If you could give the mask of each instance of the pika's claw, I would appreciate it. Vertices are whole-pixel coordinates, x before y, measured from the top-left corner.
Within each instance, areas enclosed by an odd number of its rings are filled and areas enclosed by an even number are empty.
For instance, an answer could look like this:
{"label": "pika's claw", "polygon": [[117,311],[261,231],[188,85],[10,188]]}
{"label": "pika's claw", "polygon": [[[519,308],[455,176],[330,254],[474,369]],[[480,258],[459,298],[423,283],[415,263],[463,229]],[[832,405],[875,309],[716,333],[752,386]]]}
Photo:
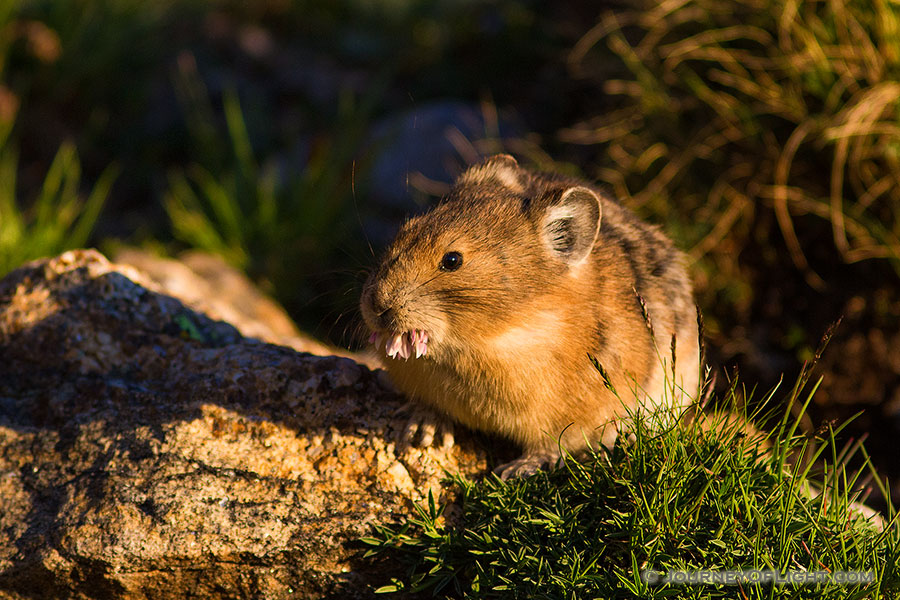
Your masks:
{"label": "pika's claw", "polygon": [[442,447],[447,448],[452,447],[454,443],[452,424],[445,419],[430,410],[418,406],[413,408],[410,418],[401,433],[400,441],[403,446],[412,446],[427,447],[434,444],[435,439],[440,439]]}
{"label": "pika's claw", "polygon": [[399,440],[403,447],[412,446],[420,425],[417,421],[410,419],[405,426],[401,434]]}
{"label": "pika's claw", "polygon": [[554,466],[560,457],[558,450],[541,450],[526,453],[521,457],[508,463],[499,466],[493,470],[504,482],[512,477],[527,477],[539,471],[543,466],[547,465]]}
{"label": "pika's claw", "polygon": [[419,440],[419,446],[424,447],[431,446],[434,440],[435,434],[439,426],[436,422],[432,421],[428,422],[422,423],[419,426],[420,439]]}
{"label": "pika's claw", "polygon": [[446,449],[453,447],[455,443],[454,434],[452,430],[452,424],[446,423],[442,434],[441,447]]}

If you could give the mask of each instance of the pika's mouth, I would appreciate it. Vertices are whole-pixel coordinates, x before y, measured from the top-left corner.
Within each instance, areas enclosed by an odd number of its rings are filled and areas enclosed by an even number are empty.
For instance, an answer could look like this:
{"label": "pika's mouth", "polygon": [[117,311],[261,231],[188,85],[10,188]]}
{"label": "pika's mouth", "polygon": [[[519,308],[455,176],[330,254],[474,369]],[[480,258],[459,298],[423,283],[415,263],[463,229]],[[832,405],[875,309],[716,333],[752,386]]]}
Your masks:
{"label": "pika's mouth", "polygon": [[387,357],[408,359],[412,356],[419,358],[426,354],[429,337],[428,333],[423,330],[416,329],[405,332],[373,332],[368,340],[379,350],[383,344]]}

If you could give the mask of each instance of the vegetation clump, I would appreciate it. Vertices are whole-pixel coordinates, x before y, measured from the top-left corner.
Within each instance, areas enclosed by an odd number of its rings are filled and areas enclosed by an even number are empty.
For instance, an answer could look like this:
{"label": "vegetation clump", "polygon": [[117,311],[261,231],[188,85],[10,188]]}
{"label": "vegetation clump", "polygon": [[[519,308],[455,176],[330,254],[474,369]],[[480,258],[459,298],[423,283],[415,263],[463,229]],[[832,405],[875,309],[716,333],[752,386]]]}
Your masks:
{"label": "vegetation clump", "polygon": [[[400,557],[409,570],[377,591],[429,592],[467,598],[593,598],[598,597],[685,598],[892,598],[900,589],[896,560],[900,555],[900,525],[890,512],[888,525],[860,511],[854,487],[861,474],[845,467],[850,451],[838,452],[833,429],[812,441],[796,433],[798,421],[788,409],[769,435],[747,427],[746,420],[724,412],[686,422],[681,414],[665,425],[659,416],[632,415],[612,451],[594,451],[582,460],[568,459],[560,468],[505,483],[493,475],[478,483],[454,477],[461,490],[461,515],[446,519],[433,500],[419,511],[419,518],[399,527],[379,527],[376,535],[365,540],[374,553]],[[848,586],[835,582],[807,585],[738,582],[732,585],[685,585],[664,581],[665,576],[699,571],[763,571],[779,577],[791,573],[855,571],[870,582]],[[805,411],[814,390],[801,403],[802,381],[789,394],[788,405]],[[733,401],[738,392],[736,382],[730,392]],[[764,399],[771,404],[775,389]]]}
{"label": "vegetation clump", "polygon": [[711,254],[718,282],[717,290],[738,286],[742,278],[732,254],[764,236],[781,234],[791,259],[816,289],[824,289],[829,265],[815,265],[807,257],[812,237],[831,238],[838,258],[851,262],[884,257],[900,269],[900,11],[894,3],[879,1],[760,0],[740,1],[688,0],[679,2],[643,3],[633,8],[609,11],[574,47],[569,56],[570,73],[596,85],[610,100],[603,113],[586,118],[559,133],[564,142],[602,146],[608,152],[595,174],[613,187],[618,197],[680,230],[695,259]]}

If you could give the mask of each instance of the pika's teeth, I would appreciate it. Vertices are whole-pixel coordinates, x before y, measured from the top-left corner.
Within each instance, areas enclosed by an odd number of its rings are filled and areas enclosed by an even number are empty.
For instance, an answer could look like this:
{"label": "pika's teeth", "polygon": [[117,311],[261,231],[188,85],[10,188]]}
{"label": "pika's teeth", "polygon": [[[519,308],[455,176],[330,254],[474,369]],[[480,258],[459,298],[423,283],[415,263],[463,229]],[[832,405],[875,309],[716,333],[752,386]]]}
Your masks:
{"label": "pika's teeth", "polygon": [[391,358],[395,358],[398,353],[400,352],[403,345],[401,333],[396,333],[391,335],[387,341],[385,349],[387,355]]}
{"label": "pika's teeth", "polygon": [[377,349],[383,345],[388,358],[402,358],[406,360],[411,357],[419,358],[427,353],[428,334],[423,330],[415,329],[407,332],[386,334],[380,333],[373,333],[370,337],[370,342],[374,343]]}
{"label": "pika's teeth", "polygon": [[426,354],[427,349],[427,333],[423,331],[416,330],[414,337],[415,355],[417,359]]}
{"label": "pika's teeth", "polygon": [[408,331],[403,334],[403,343],[400,347],[400,356],[403,360],[407,360],[412,354],[412,343],[409,339],[413,336]]}
{"label": "pika's teeth", "polygon": [[375,349],[378,350],[386,346],[386,334],[379,332],[373,332],[369,338],[369,342],[374,345]]}

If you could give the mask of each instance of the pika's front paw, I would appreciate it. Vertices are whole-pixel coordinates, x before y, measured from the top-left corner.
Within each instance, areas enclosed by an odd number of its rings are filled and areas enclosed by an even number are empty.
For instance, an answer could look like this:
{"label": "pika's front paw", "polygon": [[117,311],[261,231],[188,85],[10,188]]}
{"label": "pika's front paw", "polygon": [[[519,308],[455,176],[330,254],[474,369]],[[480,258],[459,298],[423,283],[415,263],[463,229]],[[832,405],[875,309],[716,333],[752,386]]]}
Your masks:
{"label": "pika's front paw", "polygon": [[541,451],[528,452],[519,458],[510,462],[499,466],[494,471],[504,481],[512,477],[525,477],[533,474],[537,472],[546,465],[554,466],[560,457],[558,450],[539,450]]}
{"label": "pika's front paw", "polygon": [[440,440],[440,447],[448,448],[454,446],[453,425],[447,419],[428,409],[417,405],[413,406],[408,405],[411,410],[410,418],[400,435],[400,446],[413,446],[426,447],[434,445],[436,440]]}

